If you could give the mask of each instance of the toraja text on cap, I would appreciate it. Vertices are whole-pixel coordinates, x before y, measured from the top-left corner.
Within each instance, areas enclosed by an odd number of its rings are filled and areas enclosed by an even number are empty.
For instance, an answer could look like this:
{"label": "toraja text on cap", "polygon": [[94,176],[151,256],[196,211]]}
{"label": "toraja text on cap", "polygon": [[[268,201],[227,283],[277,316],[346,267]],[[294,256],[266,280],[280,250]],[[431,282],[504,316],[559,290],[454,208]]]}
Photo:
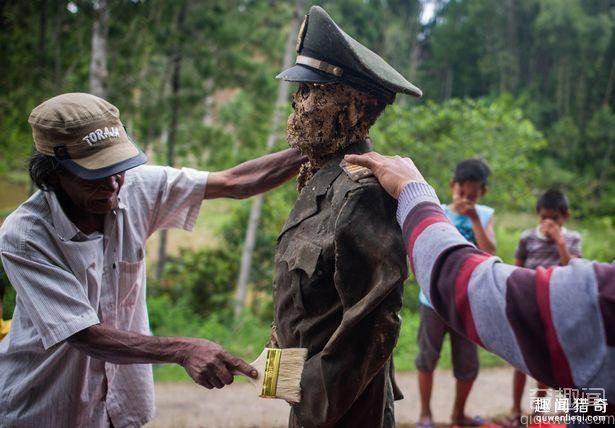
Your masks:
{"label": "toraja text on cap", "polygon": [[89,94],[81,93],[66,93],[50,99],[37,106],[32,112],[29,118],[29,122],[32,127],[34,140],[37,150],[43,154],[54,155],[54,148],[58,146],[65,146],[73,158],[88,154],[90,148],[97,146],[113,144],[110,139],[115,141],[124,140],[124,134],[123,126],[119,118],[119,110],[107,101]]}
{"label": "toraja text on cap", "polygon": [[95,144],[93,143],[99,142],[106,139],[110,137],[114,137],[119,138],[120,132],[118,127],[104,127],[103,129],[99,128],[91,132],[81,139],[90,145]]}
{"label": "toraja text on cap", "polygon": [[133,142],[127,134],[120,119],[119,110],[106,100],[88,93],[65,93],[45,101],[33,109],[28,120],[32,128],[32,134],[36,149],[41,154],[55,157],[65,169],[85,180],[98,180],[140,165],[146,162],[146,157]]}

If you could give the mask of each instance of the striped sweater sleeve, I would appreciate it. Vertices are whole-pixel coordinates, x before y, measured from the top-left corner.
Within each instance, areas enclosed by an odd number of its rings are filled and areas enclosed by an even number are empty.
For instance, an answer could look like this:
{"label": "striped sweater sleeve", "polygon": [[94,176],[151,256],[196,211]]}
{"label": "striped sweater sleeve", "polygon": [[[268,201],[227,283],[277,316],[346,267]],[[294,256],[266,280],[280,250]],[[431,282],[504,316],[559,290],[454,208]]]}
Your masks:
{"label": "striped sweater sleeve", "polygon": [[567,266],[532,270],[504,264],[496,257],[484,253],[465,240],[444,215],[434,190],[427,184],[413,182],[408,184],[400,196],[397,215],[402,229],[412,270],[422,290],[430,299],[436,311],[450,326],[481,346],[505,359],[517,368],[552,387],[604,388],[608,401],[615,400],[615,289],[615,265],[594,263],[576,259]]}

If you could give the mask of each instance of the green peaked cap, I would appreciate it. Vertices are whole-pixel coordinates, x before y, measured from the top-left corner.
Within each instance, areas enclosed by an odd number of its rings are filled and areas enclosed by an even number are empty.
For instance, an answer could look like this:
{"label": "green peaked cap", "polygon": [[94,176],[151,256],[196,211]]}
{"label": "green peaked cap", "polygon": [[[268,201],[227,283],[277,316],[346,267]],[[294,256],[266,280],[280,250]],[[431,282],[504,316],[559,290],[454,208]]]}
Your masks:
{"label": "green peaked cap", "polygon": [[296,65],[280,73],[276,78],[293,82],[303,82],[318,83],[339,82],[346,83],[380,97],[390,103],[394,100],[395,94],[401,92],[418,97],[422,96],[422,91],[406,79],[383,59],[344,32],[320,6],[313,6],[305,17],[298,34],[296,49],[297,53]]}

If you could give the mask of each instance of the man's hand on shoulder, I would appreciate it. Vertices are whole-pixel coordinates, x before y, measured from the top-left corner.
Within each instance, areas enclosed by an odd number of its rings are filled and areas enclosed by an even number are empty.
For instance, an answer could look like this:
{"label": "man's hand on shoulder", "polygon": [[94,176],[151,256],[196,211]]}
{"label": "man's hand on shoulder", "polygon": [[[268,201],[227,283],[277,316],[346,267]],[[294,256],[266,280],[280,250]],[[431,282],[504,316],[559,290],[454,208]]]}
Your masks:
{"label": "man's hand on shoulder", "polygon": [[226,198],[243,199],[269,190],[282,184],[297,174],[301,164],[308,160],[297,149],[288,149],[245,162],[226,170],[210,173],[203,199]]}
{"label": "man's hand on shoulder", "polygon": [[383,187],[393,198],[398,199],[401,192],[408,183],[413,181],[427,183],[411,159],[398,156],[383,156],[376,152],[370,152],[359,155],[346,155],[344,159],[349,163],[366,167],[370,169]]}

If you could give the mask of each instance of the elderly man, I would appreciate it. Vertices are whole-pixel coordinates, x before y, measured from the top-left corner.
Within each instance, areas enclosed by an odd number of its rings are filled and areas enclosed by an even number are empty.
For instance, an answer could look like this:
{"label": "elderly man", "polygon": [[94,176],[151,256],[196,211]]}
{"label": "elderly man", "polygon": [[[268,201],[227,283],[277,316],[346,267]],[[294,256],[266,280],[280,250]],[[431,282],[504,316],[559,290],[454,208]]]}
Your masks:
{"label": "elderly man", "polygon": [[398,199],[397,218],[402,228],[409,258],[418,283],[444,321],[477,344],[502,357],[515,367],[552,387],[600,391],[609,403],[608,414],[615,414],[612,404],[615,399],[615,265],[575,259],[569,265],[532,270],[505,264],[495,257],[481,251],[465,240],[444,215],[435,192],[426,182],[411,160],[394,157],[386,157],[373,153],[345,156],[348,162],[370,168],[388,193]]}
{"label": "elderly man", "polygon": [[30,162],[30,175],[40,190],[7,218],[0,230],[0,250],[3,266],[17,294],[12,330],[0,344],[0,426],[61,426],[116,427],[139,426],[150,420],[154,413],[152,363],[174,363],[182,365],[196,382],[208,388],[219,388],[232,382],[234,370],[255,378],[256,370],[209,340],[181,337],[152,337],[149,329],[145,296],[145,240],[158,229],[175,227],[192,230],[202,199],[222,197],[243,198],[273,188],[295,175],[304,159],[296,150],[291,149],[246,162],[228,170],[210,173],[186,169],[140,165],[146,162],[144,154],[131,142],[122,125],[117,108],[94,95],[74,93],[61,95],[46,101],[33,110],[30,117],[36,151]]}

